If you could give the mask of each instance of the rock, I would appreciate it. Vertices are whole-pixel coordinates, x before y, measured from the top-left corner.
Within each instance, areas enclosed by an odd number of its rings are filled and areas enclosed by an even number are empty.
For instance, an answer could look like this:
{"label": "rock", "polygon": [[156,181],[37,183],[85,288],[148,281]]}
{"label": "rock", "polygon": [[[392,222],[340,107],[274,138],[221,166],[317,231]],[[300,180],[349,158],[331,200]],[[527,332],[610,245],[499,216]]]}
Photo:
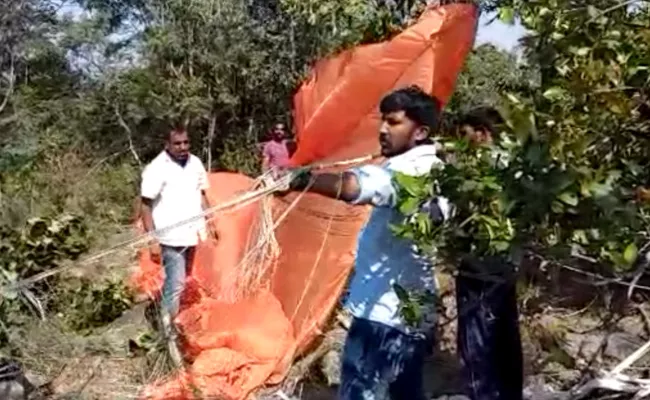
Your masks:
{"label": "rock", "polygon": [[25,371],[24,374],[26,379],[36,387],[40,387],[44,386],[48,384],[50,380],[46,377],[42,375],[37,374],[30,371]]}
{"label": "rock", "polygon": [[150,331],[149,323],[146,318],[146,313],[147,304],[139,304],[131,309],[126,311],[121,317],[111,323],[104,332],[100,335],[100,339],[104,346],[108,347],[112,355],[128,356],[130,351],[129,347],[130,341],[136,341],[144,333]]}
{"label": "rock", "polygon": [[646,330],[644,322],[640,316],[628,316],[621,319],[618,324],[618,327],[621,331],[640,338],[644,340],[648,340],[648,336]]}
{"label": "rock", "polygon": [[617,332],[609,335],[606,348],[605,349],[604,355],[619,361],[622,361],[632,354],[644,344],[640,338],[629,333],[623,332]]}
{"label": "rock", "polygon": [[557,380],[564,385],[570,384],[572,385],[578,382],[581,378],[582,374],[580,371],[576,370],[566,370],[559,372],[557,375]]}
{"label": "rock", "polygon": [[563,345],[562,347],[570,357],[577,361],[587,361],[593,359],[600,350],[605,333],[601,331],[594,331],[596,332],[583,334],[573,333],[568,333],[564,336]]}
{"label": "rock", "polygon": [[527,378],[526,381],[526,385],[524,389],[523,398],[526,400],[568,400],[569,396],[565,393],[560,391],[553,385],[549,383],[545,375],[535,375]]}
{"label": "rock", "polygon": [[529,387],[525,388],[523,396],[524,400],[570,400],[570,394],[565,392],[556,392],[549,388],[545,386],[539,387]]}

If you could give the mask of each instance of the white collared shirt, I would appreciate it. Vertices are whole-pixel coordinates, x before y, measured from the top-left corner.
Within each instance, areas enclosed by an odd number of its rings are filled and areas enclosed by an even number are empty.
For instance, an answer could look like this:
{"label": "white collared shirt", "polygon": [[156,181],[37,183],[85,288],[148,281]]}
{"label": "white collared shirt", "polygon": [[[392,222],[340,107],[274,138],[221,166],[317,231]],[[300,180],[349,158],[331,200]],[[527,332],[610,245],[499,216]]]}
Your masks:
{"label": "white collared shirt", "polygon": [[[349,285],[349,293],[345,303],[347,309],[356,317],[378,322],[406,332],[416,329],[426,331],[435,324],[435,303],[426,304],[423,319],[416,327],[408,326],[400,314],[400,301],[394,287],[395,283],[410,291],[435,293],[436,285],[432,261],[425,256],[421,256],[413,243],[409,240],[396,237],[391,230],[390,225],[401,223],[405,217],[395,207],[397,200],[397,191],[393,177],[397,172],[413,176],[419,176],[429,173],[434,165],[442,166],[443,162],[437,157],[436,147],[432,145],[421,145],[401,155],[389,159],[382,165],[368,165],[350,170],[358,179],[360,190],[359,197],[352,203],[369,203],[374,206],[366,224],[359,234],[354,273]],[[446,199],[440,199],[444,205],[441,209],[444,218],[449,218],[449,209]]]}
{"label": "white collared shirt", "polygon": [[200,160],[191,154],[184,167],[171,158],[167,152],[163,151],[149,164],[145,168],[142,174],[141,196],[153,200],[153,220],[156,231],[164,230],[158,233],[158,239],[160,243],[167,246],[182,247],[197,245],[199,240],[205,237],[206,229],[204,218],[199,218],[193,222],[169,229],[165,229],[202,213],[202,191],[207,190],[209,186],[206,170]]}

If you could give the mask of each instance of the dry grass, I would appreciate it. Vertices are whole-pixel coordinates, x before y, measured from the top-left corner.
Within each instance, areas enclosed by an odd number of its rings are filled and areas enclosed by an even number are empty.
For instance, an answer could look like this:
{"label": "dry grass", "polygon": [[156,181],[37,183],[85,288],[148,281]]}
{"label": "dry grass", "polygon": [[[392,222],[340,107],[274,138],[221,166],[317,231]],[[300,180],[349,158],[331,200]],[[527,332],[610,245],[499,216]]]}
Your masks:
{"label": "dry grass", "polygon": [[152,334],[145,318],[145,305],[139,305],[106,328],[92,335],[84,336],[72,332],[68,332],[54,321],[34,322],[15,332],[12,338],[12,345],[19,350],[18,360],[27,372],[30,380],[52,399],[69,398],[95,400],[134,399],[140,395],[145,386],[170,374],[174,370],[165,350],[163,341],[154,337],[155,341],[146,348],[139,348],[134,345],[140,335],[144,333]]}

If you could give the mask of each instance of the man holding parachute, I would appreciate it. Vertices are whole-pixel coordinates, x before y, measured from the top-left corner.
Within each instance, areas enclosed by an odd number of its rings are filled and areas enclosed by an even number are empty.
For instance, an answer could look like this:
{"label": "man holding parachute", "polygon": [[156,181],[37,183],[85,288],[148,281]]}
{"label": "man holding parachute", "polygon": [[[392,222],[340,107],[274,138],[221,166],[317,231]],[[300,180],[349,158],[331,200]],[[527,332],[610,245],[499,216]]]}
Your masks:
{"label": "man holding parachute", "polygon": [[[390,228],[390,224],[399,223],[404,216],[396,209],[397,191],[393,181],[397,173],[416,176],[427,174],[434,165],[441,165],[442,161],[436,156],[436,147],[427,139],[437,125],[440,111],[440,101],[414,86],[397,90],[384,97],[380,105],[382,119],[379,134],[382,155],[388,159],[380,166],[366,165],[340,173],[313,174],[303,169],[292,170],[291,190],[306,190],[353,204],[374,206],[369,219],[359,236],[354,275],[351,281],[345,307],[354,317],[344,347],[341,384],[338,398],[345,400],[390,398],[394,399],[423,400],[422,369],[429,344],[426,339],[434,324],[433,316],[435,305],[433,298],[435,284],[431,261],[414,249],[410,241],[396,238]],[[419,321],[407,321],[400,313],[400,287],[411,293],[428,294],[431,301],[424,305],[425,313]],[[429,204],[430,216],[440,222],[449,215],[449,206],[445,198],[436,198]]]}

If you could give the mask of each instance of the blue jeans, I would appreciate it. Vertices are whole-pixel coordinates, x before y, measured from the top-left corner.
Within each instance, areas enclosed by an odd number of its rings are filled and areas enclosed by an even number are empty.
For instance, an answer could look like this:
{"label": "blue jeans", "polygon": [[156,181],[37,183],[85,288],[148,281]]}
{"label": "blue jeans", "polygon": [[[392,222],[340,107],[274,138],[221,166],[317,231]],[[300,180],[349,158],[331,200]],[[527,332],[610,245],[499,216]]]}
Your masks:
{"label": "blue jeans", "polygon": [[[460,274],[457,279],[458,335],[458,348],[467,395],[472,400],[521,400],[523,388],[523,360],[518,318],[518,312],[515,280],[510,266],[497,259],[485,261],[466,260],[461,263]],[[481,271],[500,270],[504,272],[496,275],[492,275],[492,279],[480,276]]]}
{"label": "blue jeans", "polygon": [[177,315],[180,307],[180,298],[185,286],[186,277],[189,273],[193,260],[195,251],[195,247],[175,247],[162,245],[162,263],[164,268],[165,276],[162,292],[162,300],[161,298],[162,307],[173,317]]}
{"label": "blue jeans", "polygon": [[427,341],[422,337],[406,334],[396,329],[386,325],[364,319],[354,318],[344,345],[339,400],[425,400],[422,378],[423,367]]}

